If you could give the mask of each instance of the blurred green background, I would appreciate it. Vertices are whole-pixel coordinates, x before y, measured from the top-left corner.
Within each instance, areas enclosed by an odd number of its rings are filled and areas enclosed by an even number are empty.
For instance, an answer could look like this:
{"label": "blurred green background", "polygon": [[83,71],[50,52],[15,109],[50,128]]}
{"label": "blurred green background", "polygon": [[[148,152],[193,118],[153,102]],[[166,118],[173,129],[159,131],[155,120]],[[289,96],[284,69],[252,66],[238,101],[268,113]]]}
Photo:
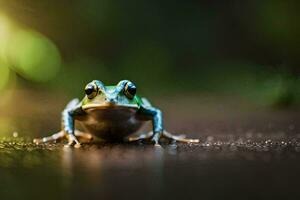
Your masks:
{"label": "blurred green background", "polygon": [[[155,103],[168,110],[168,103],[173,105],[169,110],[174,113],[203,103],[201,99],[209,97],[207,101],[239,103],[243,102],[248,107],[271,109],[275,108],[296,109],[300,104],[299,55],[300,23],[299,7],[297,1],[275,0],[227,1],[191,0],[176,2],[169,0],[162,1],[110,0],[42,0],[38,1],[28,0],[0,0],[0,82],[1,100],[0,129],[11,131],[24,122],[20,127],[31,127],[33,122],[25,124],[26,118],[35,116],[45,121],[34,125],[46,124],[52,120],[55,125],[59,120],[59,112],[70,98],[82,97],[85,84],[94,79],[102,80],[106,84],[115,84],[122,79],[129,79],[136,83],[140,94],[154,100]],[[196,115],[191,108],[185,115]]]}

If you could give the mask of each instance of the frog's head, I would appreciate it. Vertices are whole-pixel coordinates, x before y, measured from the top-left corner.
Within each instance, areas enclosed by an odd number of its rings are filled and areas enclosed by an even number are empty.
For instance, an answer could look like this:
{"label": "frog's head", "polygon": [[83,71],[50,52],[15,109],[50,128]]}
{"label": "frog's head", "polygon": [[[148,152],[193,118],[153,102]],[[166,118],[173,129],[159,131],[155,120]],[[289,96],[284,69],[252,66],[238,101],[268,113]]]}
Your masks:
{"label": "frog's head", "polygon": [[86,85],[85,90],[86,95],[82,103],[82,110],[96,109],[119,108],[121,107],[138,109],[140,105],[140,100],[138,96],[137,98],[136,91],[136,87],[131,81],[125,80],[120,81],[116,86],[105,86],[101,81],[95,80]]}

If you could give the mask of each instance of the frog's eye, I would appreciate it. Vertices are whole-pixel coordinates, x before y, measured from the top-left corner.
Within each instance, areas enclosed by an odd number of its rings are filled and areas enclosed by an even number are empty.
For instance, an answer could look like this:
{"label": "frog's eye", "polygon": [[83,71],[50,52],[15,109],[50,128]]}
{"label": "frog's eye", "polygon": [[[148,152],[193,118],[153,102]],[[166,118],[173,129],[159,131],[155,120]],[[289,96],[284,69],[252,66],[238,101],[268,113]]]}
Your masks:
{"label": "frog's eye", "polygon": [[94,98],[97,94],[98,93],[98,89],[96,85],[94,84],[90,84],[92,83],[88,84],[85,88],[85,92],[88,98],[90,99]]}
{"label": "frog's eye", "polygon": [[131,82],[127,82],[129,83],[126,83],[124,90],[124,94],[130,99],[133,99],[136,93],[136,89],[137,90],[135,85]]}

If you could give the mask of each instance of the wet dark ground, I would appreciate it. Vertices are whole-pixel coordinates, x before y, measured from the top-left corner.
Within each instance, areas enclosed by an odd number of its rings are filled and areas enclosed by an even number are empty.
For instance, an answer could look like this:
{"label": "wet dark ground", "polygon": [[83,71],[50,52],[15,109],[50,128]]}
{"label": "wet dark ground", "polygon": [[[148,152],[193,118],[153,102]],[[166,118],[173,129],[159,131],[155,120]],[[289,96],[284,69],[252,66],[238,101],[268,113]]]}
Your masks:
{"label": "wet dark ground", "polygon": [[248,137],[216,138],[209,136],[199,144],[193,145],[164,146],[164,148],[157,148],[141,145],[114,144],[106,145],[100,144],[84,145],[82,149],[65,148],[60,144],[36,146],[20,138],[7,138],[2,140],[0,144],[0,175],[1,179],[0,186],[1,199],[300,199],[299,185],[300,177],[300,139],[294,138],[282,138],[268,139],[249,135]]}
{"label": "wet dark ground", "polygon": [[[17,129],[18,137],[9,136],[0,138],[0,199],[133,199],[265,199],[300,199],[300,116],[298,111],[292,110],[280,111],[258,110],[252,108],[238,109],[235,103],[212,103],[208,100],[203,102],[189,100],[181,102],[169,100],[161,104],[165,114],[165,124],[168,130],[174,133],[187,133],[190,137],[199,138],[201,142],[195,145],[164,146],[163,148],[156,148],[147,145],[111,144],[86,144],[80,149],[64,148],[62,143],[38,146],[31,143],[31,139],[35,136],[45,135],[59,128],[59,113],[64,104],[41,109],[45,103],[41,100],[35,98],[35,106],[28,107],[23,101],[19,103],[17,110],[6,106],[6,110],[2,110],[6,118],[18,119],[21,128]],[[201,105],[197,107],[187,107],[183,105]],[[29,113],[35,118],[29,120]],[[5,119],[6,124],[10,121]],[[36,104],[41,101],[41,105]]]}

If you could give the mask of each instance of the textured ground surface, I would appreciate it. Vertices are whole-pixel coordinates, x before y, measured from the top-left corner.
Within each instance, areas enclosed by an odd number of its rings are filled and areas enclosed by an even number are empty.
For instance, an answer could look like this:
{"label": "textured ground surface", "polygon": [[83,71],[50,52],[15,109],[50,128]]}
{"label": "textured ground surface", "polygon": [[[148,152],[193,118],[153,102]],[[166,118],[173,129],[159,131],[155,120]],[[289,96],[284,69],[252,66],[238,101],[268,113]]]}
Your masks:
{"label": "textured ground surface", "polygon": [[[57,144],[36,146],[31,143],[31,139],[36,136],[46,135],[59,128],[59,118],[63,103],[56,105],[47,98],[47,104],[37,97],[32,101],[27,102],[23,101],[18,103],[18,110],[13,106],[5,106],[0,114],[0,130],[7,126],[16,128],[10,129],[6,138],[1,135],[0,144],[0,199],[122,199],[243,199],[300,199],[300,129],[299,125],[300,119],[299,111],[291,110],[260,110],[256,108],[243,107],[233,102],[213,102],[209,99],[191,99],[179,101],[170,99],[161,103],[161,107],[164,111],[166,129],[175,133],[186,133],[191,137],[198,138],[202,141],[197,145],[166,146],[160,149],[142,145],[112,144],[99,144],[85,145],[80,149],[64,148],[62,144]],[[14,131],[18,132],[18,137],[12,137]],[[27,106],[31,102],[35,102],[35,106]],[[42,105],[49,105],[46,109]]]}
{"label": "textured ground surface", "polygon": [[130,199],[255,199],[299,199],[300,195],[299,189],[300,171],[300,139],[277,136],[272,139],[263,138],[259,135],[249,135],[245,137],[234,137],[228,138],[221,136],[217,138],[209,136],[198,145],[189,145],[167,146],[163,148],[154,148],[150,146],[117,144],[109,145],[84,145],[82,149],[75,149],[65,148],[60,144],[36,146],[20,138],[3,139],[0,143],[0,174],[1,180],[0,187],[1,199]]}

